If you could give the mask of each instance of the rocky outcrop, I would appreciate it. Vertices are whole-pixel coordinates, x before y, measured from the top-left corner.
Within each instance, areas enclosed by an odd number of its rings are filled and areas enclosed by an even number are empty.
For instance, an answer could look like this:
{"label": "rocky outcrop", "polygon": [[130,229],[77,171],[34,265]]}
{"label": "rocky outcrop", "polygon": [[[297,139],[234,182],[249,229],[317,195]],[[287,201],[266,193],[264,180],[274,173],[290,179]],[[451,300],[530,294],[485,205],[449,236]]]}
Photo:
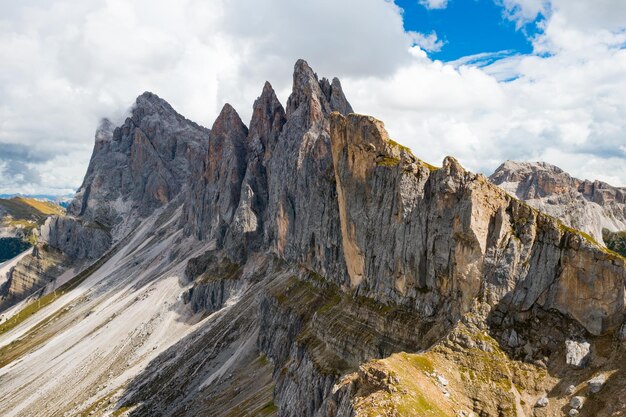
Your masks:
{"label": "rocky outcrop", "polygon": [[103,120],[96,133],[94,149],[85,179],[68,208],[68,213],[86,220],[112,227],[125,220],[133,213],[144,216],[171,200],[187,185],[193,165],[200,161],[206,149],[209,130],[202,127],[178,114],[168,103],[154,94],[147,92],[138,97],[130,115],[122,126],[115,128],[109,120]]}
{"label": "rocky outcrop", "polygon": [[599,242],[603,242],[603,229],[613,232],[626,231],[626,188],[615,187],[600,181],[581,180],[574,178],[556,166],[541,162],[524,162],[506,161],[490,176],[490,180],[514,196],[526,202],[537,209],[561,220],[567,225],[585,232]]}
{"label": "rocky outcrop", "polygon": [[[485,177],[467,172],[452,158],[446,158],[442,168],[433,170],[388,139],[381,123],[367,116],[350,115],[346,118],[336,113],[331,118],[331,136],[339,202],[343,251],[352,286],[361,293],[386,303],[394,302],[412,306],[426,316],[441,314],[448,318],[457,318],[469,311],[474,299],[483,297],[492,305],[509,313],[527,311],[536,304],[547,310],[555,309],[578,320],[592,334],[601,334],[613,330],[621,323],[624,313],[624,259],[605,251],[583,235],[511,197],[487,181]],[[603,301],[590,303],[582,301],[591,298]]]}
{"label": "rocky outcrop", "polygon": [[191,199],[185,206],[186,216],[182,219],[186,226],[187,230],[199,238],[209,240],[215,239],[221,247],[224,241],[228,225],[232,222],[241,192],[241,185],[245,172],[246,156],[245,141],[248,131],[235,110],[227,103],[213,125],[208,141],[208,151],[197,162],[200,169],[195,172]]}
{"label": "rocky outcrop", "polygon": [[[293,88],[286,107],[286,122],[278,139],[277,144],[268,165],[269,202],[267,210],[269,214],[265,233],[268,246],[281,257],[291,262],[306,263],[321,274],[339,278],[345,276],[343,260],[339,250],[338,210],[329,132],[329,115],[332,110],[349,110],[349,105],[337,100],[332,105],[324,92],[326,82],[320,82],[315,74],[305,61],[300,60],[294,65]],[[343,97],[339,84],[335,83],[334,95]],[[342,103],[340,108],[333,108],[337,103]]]}
{"label": "rocky outcrop", "polygon": [[69,263],[69,260],[60,251],[40,245],[34,247],[32,253],[25,256],[9,271],[6,281],[0,287],[0,312],[14,305],[34,293],[43,289],[63,272]]}
{"label": "rocky outcrop", "polygon": [[111,233],[107,227],[99,223],[87,221],[68,216],[55,216],[48,219],[41,229],[41,240],[49,245],[49,246],[62,252],[68,257],[73,260],[79,260],[83,259],[94,260],[100,257],[110,248],[112,241]]}
{"label": "rocky outcrop", "polygon": [[[136,226],[140,219],[174,200],[183,190],[187,190],[192,170],[206,153],[209,130],[202,127],[178,114],[168,103],[154,94],[147,92],[137,98],[129,116],[121,127],[116,127],[107,119],[102,120],[96,132],[94,148],[84,181],[67,209],[68,216],[61,215],[50,217],[38,232],[40,242],[60,251],[72,262],[84,263],[98,259],[109,249],[113,243],[122,239]],[[36,291],[40,287],[33,282],[29,291],[27,284],[23,289],[25,294]]]}
{"label": "rocky outcrop", "polygon": [[229,233],[227,246],[233,257],[240,259],[245,259],[247,253],[260,249],[264,242],[264,232],[268,214],[267,210],[269,198],[268,169],[267,162],[271,159],[279,137],[286,120],[283,108],[270,84],[266,82],[261,95],[255,102],[249,131],[246,139],[247,165],[241,188],[241,193],[239,201]]}
{"label": "rocky outcrop", "polygon": [[193,281],[193,285],[184,292],[182,296],[183,303],[188,305],[193,313],[209,314],[223,308],[228,299],[241,291],[245,283],[241,278],[243,272],[241,266],[232,262],[228,257],[221,257],[213,251],[209,251],[199,257],[191,259],[188,263],[185,272],[185,276],[188,280]]}

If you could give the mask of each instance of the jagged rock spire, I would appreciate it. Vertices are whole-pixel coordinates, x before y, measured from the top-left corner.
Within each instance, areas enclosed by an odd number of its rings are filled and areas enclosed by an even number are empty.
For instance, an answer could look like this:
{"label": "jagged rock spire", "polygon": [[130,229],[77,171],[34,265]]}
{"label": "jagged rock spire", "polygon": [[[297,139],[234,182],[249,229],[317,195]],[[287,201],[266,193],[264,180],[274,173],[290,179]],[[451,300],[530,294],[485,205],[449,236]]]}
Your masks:
{"label": "jagged rock spire", "polygon": [[266,81],[261,94],[255,101],[247,141],[248,152],[252,152],[261,153],[266,152],[272,148],[286,121],[285,111],[270,83]]}
{"label": "jagged rock spire", "polygon": [[228,184],[222,182],[228,178],[231,185],[235,187],[237,198],[239,193],[238,189],[245,172],[245,162],[246,156],[245,145],[245,140],[248,134],[248,130],[235,110],[228,102],[223,108],[213,125],[209,139],[209,145],[207,171],[207,177],[209,184],[218,187],[221,185],[227,186]]}
{"label": "jagged rock spire", "polygon": [[327,118],[332,111],[337,111],[345,115],[353,111],[342,90],[339,80],[335,77],[332,81],[332,85],[326,78],[319,80],[317,76],[305,60],[300,59],[296,63],[294,68],[292,92],[287,103],[287,118],[296,117],[304,117],[307,127],[326,118]]}
{"label": "jagged rock spire", "polygon": [[233,107],[227,103],[223,107],[219,115],[213,124],[209,137],[208,151],[205,155],[204,163],[201,169],[195,169],[191,181],[191,198],[186,204],[186,208],[182,220],[187,230],[192,231],[199,239],[216,239],[221,245],[238,204],[242,183],[246,168],[246,148],[245,144],[248,130]]}
{"label": "jagged rock spire", "polygon": [[345,116],[350,113],[353,113],[353,109],[345,96],[339,79],[335,77],[332,81],[330,95],[328,99],[330,103],[332,111],[337,111]]}
{"label": "jagged rock spire", "polygon": [[292,92],[287,102],[286,112],[287,118],[298,117],[304,117],[307,126],[319,121],[330,113],[330,106],[323,93],[320,84],[316,75],[306,61],[299,59],[294,66],[293,83]]}

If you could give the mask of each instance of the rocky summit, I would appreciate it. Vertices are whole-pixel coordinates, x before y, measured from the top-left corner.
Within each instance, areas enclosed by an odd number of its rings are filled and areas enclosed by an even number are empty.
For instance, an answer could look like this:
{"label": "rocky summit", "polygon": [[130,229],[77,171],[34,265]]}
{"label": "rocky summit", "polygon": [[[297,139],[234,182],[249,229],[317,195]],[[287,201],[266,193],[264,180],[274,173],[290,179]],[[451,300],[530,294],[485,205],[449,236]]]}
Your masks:
{"label": "rocky summit", "polygon": [[548,214],[561,220],[569,226],[584,231],[599,242],[604,243],[612,235],[626,230],[626,188],[614,187],[604,182],[598,181],[580,180],[572,177],[561,169],[550,164],[539,162],[534,163],[524,162],[506,161],[490,176],[490,180],[508,192],[532,206]]}
{"label": "rocky summit", "polygon": [[505,163],[490,178],[467,171],[454,157],[446,157],[439,168],[422,161],[407,148],[389,138],[381,120],[354,113],[338,79],[320,79],[304,60],[295,63],[292,92],[284,108],[269,83],[264,84],[247,126],[232,106],[226,103],[209,130],[185,118],[152,92],[139,95],[128,119],[118,128],[105,119],[97,129],[93,154],[84,181],[65,215],[52,216],[42,226],[32,255],[12,261],[7,279],[19,283],[19,295],[2,305],[0,328],[0,412],[7,416],[366,416],[612,416],[626,413],[625,258],[605,246],[601,230],[624,231],[624,190],[601,183],[576,180],[557,168],[542,164]]}

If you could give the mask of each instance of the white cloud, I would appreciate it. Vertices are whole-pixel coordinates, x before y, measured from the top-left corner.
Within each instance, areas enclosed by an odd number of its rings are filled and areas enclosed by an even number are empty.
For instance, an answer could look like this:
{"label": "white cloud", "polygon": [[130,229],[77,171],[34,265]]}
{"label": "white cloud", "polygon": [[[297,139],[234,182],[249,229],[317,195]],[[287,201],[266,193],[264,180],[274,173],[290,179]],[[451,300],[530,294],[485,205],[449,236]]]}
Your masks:
{"label": "white cloud", "polygon": [[419,3],[425,7],[429,9],[443,9],[447,7],[448,0],[419,0]]}
{"label": "white cloud", "polygon": [[516,21],[518,28],[529,22],[534,21],[540,13],[545,16],[549,14],[550,8],[550,1],[546,0],[496,0],[496,2],[502,5],[505,10],[505,16],[511,20]]}
{"label": "white cloud", "polygon": [[505,159],[545,160],[561,166],[578,177],[607,179],[617,185],[626,185],[626,101],[626,54],[625,11],[622,2],[600,0],[591,12],[584,13],[582,0],[555,0],[550,5],[534,0],[504,0],[511,19],[532,19],[539,12],[546,14],[545,33],[533,40],[537,55],[511,55],[509,51],[469,57],[447,64],[430,60],[423,51],[442,47],[436,34],[417,34],[403,31],[401,11],[391,1],[363,0],[296,2],[285,0],[227,0],[135,1],[108,0],[98,3],[65,0],[51,1],[7,2],[0,17],[0,149],[0,192],[66,192],[80,185],[88,162],[97,120],[106,115],[120,120],[137,95],[146,90],[154,91],[188,117],[209,127],[226,100],[235,106],[245,121],[250,117],[251,106],[266,79],[272,83],[284,103],[290,90],[292,65],[297,58],[305,58],[321,76],[339,76],[355,110],[383,119],[393,138],[410,146],[419,157],[436,164],[446,155],[456,155],[466,167],[488,173]]}
{"label": "white cloud", "polygon": [[412,40],[414,44],[418,46],[425,51],[431,52],[435,52],[440,51],[444,44],[444,42],[438,38],[437,34],[434,31],[428,34],[426,34],[410,31],[408,33]]}

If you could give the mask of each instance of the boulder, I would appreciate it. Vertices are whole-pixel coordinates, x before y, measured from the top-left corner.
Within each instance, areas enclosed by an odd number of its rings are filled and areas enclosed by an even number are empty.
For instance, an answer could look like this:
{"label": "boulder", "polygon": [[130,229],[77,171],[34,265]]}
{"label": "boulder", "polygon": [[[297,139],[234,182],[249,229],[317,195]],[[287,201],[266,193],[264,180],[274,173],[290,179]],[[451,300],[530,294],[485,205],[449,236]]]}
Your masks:
{"label": "boulder", "polygon": [[590,344],[586,341],[578,341],[569,339],[565,341],[566,353],[566,363],[571,366],[577,368],[582,368],[586,365],[590,355]]}

